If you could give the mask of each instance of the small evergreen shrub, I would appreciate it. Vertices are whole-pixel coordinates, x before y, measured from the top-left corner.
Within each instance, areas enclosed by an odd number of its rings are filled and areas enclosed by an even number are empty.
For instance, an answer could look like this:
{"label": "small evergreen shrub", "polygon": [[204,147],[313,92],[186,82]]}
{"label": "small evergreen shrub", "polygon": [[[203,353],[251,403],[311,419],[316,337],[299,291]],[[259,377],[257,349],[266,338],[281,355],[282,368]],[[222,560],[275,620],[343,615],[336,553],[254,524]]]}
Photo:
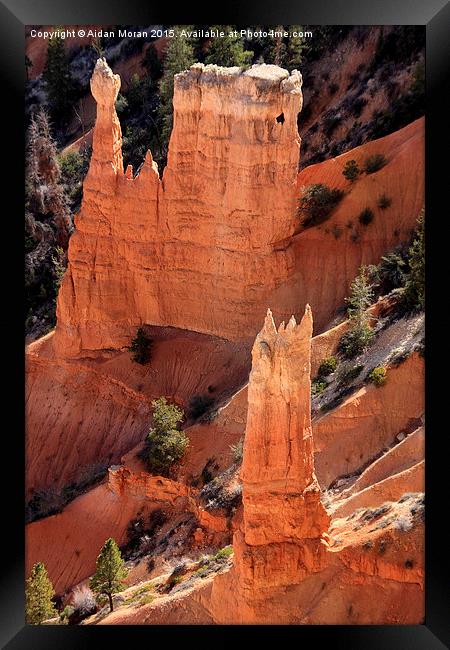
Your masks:
{"label": "small evergreen shrub", "polygon": [[233,554],[233,547],[230,545],[221,549],[217,552],[213,558],[215,561],[219,561],[226,560]]}
{"label": "small evergreen shrub", "polygon": [[374,154],[365,158],[363,170],[368,174],[371,174],[377,172],[387,164],[387,158],[382,154]]}
{"label": "small evergreen shrub", "polygon": [[405,269],[406,265],[404,260],[400,254],[396,252],[392,252],[382,256],[382,257],[378,266],[378,279],[381,285],[382,293],[388,293],[393,289],[403,286],[405,282]]}
{"label": "small evergreen shrub", "polygon": [[67,605],[64,608],[60,613],[60,616],[59,614],[61,624],[67,624],[71,615],[72,615],[75,610],[72,606]]}
{"label": "small evergreen shrub", "polygon": [[317,396],[325,390],[327,386],[327,384],[324,380],[318,379],[317,378],[312,381],[311,386],[311,393],[313,397]]}
{"label": "small evergreen shrub", "polygon": [[344,177],[351,182],[354,182],[358,177],[360,173],[360,170],[356,161],[352,159],[352,160],[347,161],[342,172]]}
{"label": "small evergreen shrub", "polygon": [[367,226],[372,222],[374,218],[374,214],[372,210],[369,208],[365,208],[360,214],[358,218],[361,225]]}
{"label": "small evergreen shrub", "polygon": [[131,344],[128,348],[132,353],[132,360],[137,363],[144,365],[150,360],[151,355],[152,341],[145,333],[144,329],[141,326],[137,331],[137,336],[133,339]]}
{"label": "small evergreen shrub", "polygon": [[336,356],[331,356],[324,359],[321,363],[318,369],[317,376],[318,378],[322,378],[329,375],[335,371],[338,363]]}
{"label": "small evergreen shrub", "polygon": [[317,183],[311,185],[304,189],[303,193],[299,201],[298,212],[304,227],[317,225],[328,219],[332,211],[343,197],[344,191],[334,188],[330,188],[322,183]]}
{"label": "small evergreen shrub", "polygon": [[377,204],[380,209],[383,210],[387,209],[392,203],[392,199],[387,196],[385,195],[387,194],[382,194],[378,199]]}
{"label": "small evergreen shrub", "polygon": [[374,336],[374,332],[366,322],[357,324],[343,335],[339,343],[338,350],[345,358],[350,359],[355,357],[366,349]]}
{"label": "small evergreen shrub", "polygon": [[360,364],[355,366],[348,366],[341,368],[338,374],[337,382],[338,386],[348,386],[355,378],[359,376],[364,366]]}
{"label": "small evergreen shrub", "polygon": [[113,594],[117,593],[125,589],[124,579],[128,576],[128,571],[125,567],[125,563],[122,558],[121,553],[117,544],[113,538],[107,539],[98,556],[96,562],[96,572],[90,579],[89,584],[90,588],[98,595],[107,596],[109,601],[110,611],[113,611]]}
{"label": "small evergreen shrub", "polygon": [[373,383],[378,387],[383,385],[386,381],[386,373],[387,375],[386,369],[382,366],[378,366],[369,373],[367,378],[369,382]]}
{"label": "small evergreen shrub", "polygon": [[205,395],[194,395],[189,402],[189,414],[193,419],[197,419],[206,413],[211,407],[213,405],[215,400],[211,396]]}

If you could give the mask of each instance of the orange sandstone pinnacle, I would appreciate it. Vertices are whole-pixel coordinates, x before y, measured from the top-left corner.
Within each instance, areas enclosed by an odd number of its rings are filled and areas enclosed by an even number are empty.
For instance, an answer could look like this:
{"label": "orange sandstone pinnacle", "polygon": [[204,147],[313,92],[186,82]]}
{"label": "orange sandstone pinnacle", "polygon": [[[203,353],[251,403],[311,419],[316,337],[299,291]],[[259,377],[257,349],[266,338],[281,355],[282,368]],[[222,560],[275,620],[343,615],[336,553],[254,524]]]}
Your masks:
{"label": "orange sandstone pinnacle", "polygon": [[311,308],[307,305],[301,322],[297,325],[293,316],[287,324],[281,323],[277,331],[269,309],[262,329],[257,336],[252,351],[252,367],[248,390],[248,412],[242,470],[245,540],[248,544],[257,545],[319,537],[328,524],[328,518],[320,501],[320,490],[314,472],[314,463],[310,403],[310,367],[312,324]]}
{"label": "orange sandstone pinnacle", "polygon": [[329,518],[320,500],[320,489],[314,473],[314,464],[310,404],[310,378],[312,323],[311,308],[307,305],[300,324],[292,316],[286,326],[283,322],[277,330],[269,308],[263,327],[257,336],[252,351],[252,366],[248,388],[248,412],[241,473],[243,488],[243,518],[241,527],[234,535],[234,567],[227,578],[217,579],[212,591],[212,608],[221,623],[228,615],[220,604],[223,580],[236,580],[235,606],[230,603],[231,616],[242,622],[256,621],[265,616],[263,603],[268,602],[267,590],[275,591],[300,582],[309,575],[323,569],[326,563],[326,546],[322,537],[328,528]]}

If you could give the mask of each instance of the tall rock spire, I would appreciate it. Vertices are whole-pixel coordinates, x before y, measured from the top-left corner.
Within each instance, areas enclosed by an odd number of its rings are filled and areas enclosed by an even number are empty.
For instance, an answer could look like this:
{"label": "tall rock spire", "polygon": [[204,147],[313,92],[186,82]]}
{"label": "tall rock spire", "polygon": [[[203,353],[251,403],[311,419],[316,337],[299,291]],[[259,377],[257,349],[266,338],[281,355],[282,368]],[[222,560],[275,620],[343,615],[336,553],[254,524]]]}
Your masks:
{"label": "tall rock spire", "polygon": [[92,94],[97,103],[97,115],[93,137],[93,147],[92,160],[93,164],[111,165],[115,173],[123,173],[122,144],[122,137],[120,123],[116,112],[115,105],[121,83],[120,76],[113,73],[104,58],[99,58],[96,63],[90,83]]}
{"label": "tall rock spire", "polygon": [[263,326],[255,340],[252,351],[252,367],[248,388],[248,411],[241,472],[243,501],[243,518],[233,537],[234,565],[232,570],[214,581],[211,596],[211,611],[216,622],[229,623],[283,622],[303,616],[301,604],[287,615],[272,610],[271,604],[286,599],[286,590],[302,584],[306,578],[325,569],[329,560],[323,535],[328,530],[329,518],[320,499],[320,489],[315,476],[310,408],[310,370],[312,323],[311,308],[307,305],[300,324],[292,316],[286,326],[283,322],[277,329],[269,309]]}

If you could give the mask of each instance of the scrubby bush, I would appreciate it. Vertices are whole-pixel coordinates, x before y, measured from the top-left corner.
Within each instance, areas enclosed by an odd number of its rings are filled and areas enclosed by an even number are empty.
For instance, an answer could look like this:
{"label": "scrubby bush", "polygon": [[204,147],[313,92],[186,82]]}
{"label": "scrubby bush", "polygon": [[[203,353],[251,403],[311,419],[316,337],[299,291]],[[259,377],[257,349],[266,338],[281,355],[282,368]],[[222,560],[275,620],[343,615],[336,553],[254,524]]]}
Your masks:
{"label": "scrubby bush", "polygon": [[358,218],[360,224],[366,226],[370,224],[373,220],[374,219],[374,215],[373,211],[369,208],[365,208],[360,214]]}
{"label": "scrubby bush", "polygon": [[311,393],[313,397],[317,396],[325,390],[327,386],[327,384],[324,380],[316,378],[312,381],[311,386]]}
{"label": "scrubby bush", "polygon": [[148,467],[151,472],[167,476],[172,466],[183,457],[189,443],[189,439],[183,431],[178,430],[178,425],[182,420],[184,416],[184,412],[174,404],[169,404],[164,396],[151,402],[154,409],[153,416],[153,425],[147,437],[144,451]]}
{"label": "scrubby bush", "polygon": [[377,172],[387,164],[387,158],[382,154],[377,153],[367,157],[364,162],[364,166],[363,169],[367,174],[371,174]]}
{"label": "scrubby bush", "polygon": [[348,386],[355,378],[359,376],[364,366],[360,364],[355,366],[344,366],[340,369],[338,373],[337,382],[338,386]]}
{"label": "scrubby bush", "polygon": [[239,463],[242,461],[243,455],[243,447],[244,439],[242,438],[234,445],[230,445],[230,447],[232,454],[233,459],[235,463]]}
{"label": "scrubby bush", "polygon": [[233,464],[228,469],[204,486],[200,493],[200,499],[206,509],[224,508],[230,515],[241,502],[242,498],[242,487],[241,483],[237,483],[233,478],[236,468]]}
{"label": "scrubby bush", "polygon": [[382,385],[386,382],[386,377],[387,373],[386,370],[383,366],[379,366],[371,370],[367,377],[368,381],[374,383],[378,387]]}
{"label": "scrubby bush", "polygon": [[152,340],[147,336],[143,328],[141,326],[137,331],[136,337],[133,339],[131,344],[128,349],[132,352],[132,360],[139,364],[144,365],[150,360],[152,344]]}
{"label": "scrubby bush", "polygon": [[213,560],[217,561],[221,561],[226,560],[233,554],[233,547],[230,545],[221,549],[213,556]]}
{"label": "scrubby bush", "polygon": [[346,179],[352,182],[356,180],[360,174],[360,170],[356,161],[352,159],[347,161],[345,165],[342,173]]}
{"label": "scrubby bush", "polygon": [[373,331],[367,323],[358,323],[350,330],[343,335],[339,343],[339,351],[348,359],[353,358],[365,350],[371,341],[374,335]]}
{"label": "scrubby bush", "polygon": [[189,414],[193,419],[197,419],[206,413],[211,407],[214,403],[215,399],[207,395],[194,395],[189,402]]}
{"label": "scrubby bush", "polygon": [[405,281],[405,275],[404,271],[406,266],[404,260],[400,254],[396,252],[392,252],[382,257],[378,266],[378,275],[381,286],[382,293],[387,293],[393,289],[403,286]]}
{"label": "scrubby bush", "polygon": [[116,111],[119,116],[125,112],[128,108],[128,102],[126,97],[120,93],[119,92],[115,105]]}
{"label": "scrubby bush", "polygon": [[73,607],[69,605],[68,605],[64,607],[64,608],[60,613],[59,617],[60,619],[60,623],[63,624],[67,624],[70,618],[74,611]]}
{"label": "scrubby bush", "polygon": [[330,216],[332,211],[342,198],[344,194],[344,191],[334,188],[330,188],[320,182],[309,186],[303,189],[303,193],[299,201],[298,212],[301,219],[302,225],[306,227],[320,224]]}
{"label": "scrubby bush", "polygon": [[384,210],[388,208],[392,203],[392,199],[387,196],[385,195],[387,194],[382,194],[378,199],[377,204],[380,209]]}
{"label": "scrubby bush", "polygon": [[91,615],[97,611],[97,605],[94,594],[88,586],[84,585],[75,588],[73,592],[71,601],[72,609],[68,617],[68,624],[77,624],[87,617]]}
{"label": "scrubby bush", "polygon": [[318,369],[317,377],[320,378],[327,376],[335,371],[338,363],[336,356],[331,356],[324,359],[321,363]]}

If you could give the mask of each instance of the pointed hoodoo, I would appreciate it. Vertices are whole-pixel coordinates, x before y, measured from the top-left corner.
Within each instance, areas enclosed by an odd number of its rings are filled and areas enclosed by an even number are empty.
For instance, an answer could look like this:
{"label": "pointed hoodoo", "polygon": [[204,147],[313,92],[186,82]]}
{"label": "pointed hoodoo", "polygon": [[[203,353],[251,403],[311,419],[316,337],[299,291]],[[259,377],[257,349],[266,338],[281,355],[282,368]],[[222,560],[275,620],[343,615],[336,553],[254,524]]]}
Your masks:
{"label": "pointed hoodoo", "polygon": [[310,397],[310,363],[312,328],[312,315],[308,304],[299,325],[292,316],[286,327],[282,323],[277,332],[271,311],[268,310],[263,327],[257,336],[252,351],[252,370],[250,375],[248,391],[248,412],[242,469],[245,540],[247,544],[255,545],[317,537],[327,528],[328,518],[320,501],[320,492],[314,472],[313,444],[311,424]]}
{"label": "pointed hoodoo", "polygon": [[123,172],[122,145],[122,137],[120,125],[115,108],[115,104],[119,91],[121,83],[119,75],[113,73],[104,58],[99,58],[96,63],[90,83],[92,93],[97,103],[97,115],[93,137],[93,143],[92,162],[97,163],[111,165],[115,173]]}

